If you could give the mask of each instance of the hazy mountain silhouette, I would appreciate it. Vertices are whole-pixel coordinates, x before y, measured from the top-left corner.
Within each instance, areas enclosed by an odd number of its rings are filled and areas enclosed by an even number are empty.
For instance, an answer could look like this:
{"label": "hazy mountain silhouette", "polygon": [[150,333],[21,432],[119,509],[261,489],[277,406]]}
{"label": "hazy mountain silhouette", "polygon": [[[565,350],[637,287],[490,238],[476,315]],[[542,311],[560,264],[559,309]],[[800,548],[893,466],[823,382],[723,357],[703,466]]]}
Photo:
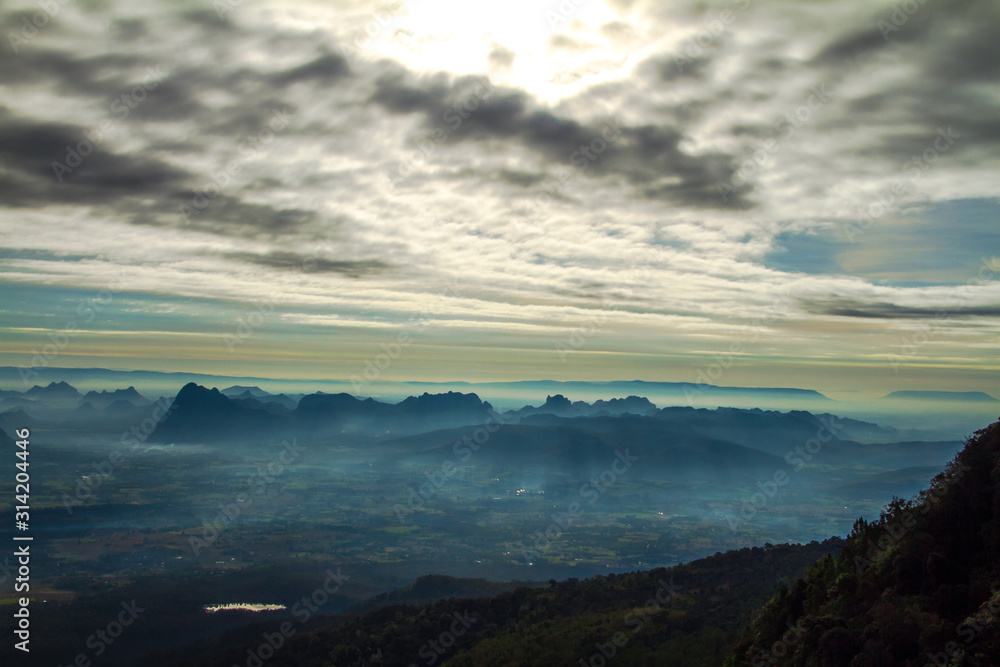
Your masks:
{"label": "hazy mountain silhouette", "polygon": [[119,389],[111,391],[90,391],[82,397],[82,401],[86,401],[99,408],[105,408],[117,401],[125,401],[135,406],[146,405],[150,401],[137,391],[134,386],[130,386],[126,389]]}
{"label": "hazy mountain silhouette", "polygon": [[[815,415],[805,412],[782,413],[770,411],[731,409],[710,410],[686,408],[668,408],[651,418],[635,415],[587,417],[561,417],[549,414],[530,415],[519,420],[522,426],[569,427],[600,435],[608,441],[624,445],[641,443],[664,450],[680,443],[705,442],[714,441],[727,443],[770,455],[771,466],[778,460],[780,465],[772,470],[789,467],[788,456],[809,443],[822,447],[812,455],[811,461],[841,466],[848,462],[852,465],[862,464],[885,470],[917,466],[933,466],[939,469],[962,447],[960,441],[921,442],[895,442],[863,444],[838,437],[831,437],[826,425],[833,425],[837,436],[854,431],[864,433],[880,428],[873,424],[838,418],[831,415]],[[874,431],[883,436],[893,431]],[[734,453],[734,463],[743,460]],[[818,442],[818,434],[824,438],[825,442]],[[676,452],[677,456],[683,460],[683,452]]]}
{"label": "hazy mountain silhouette", "polygon": [[256,386],[249,386],[235,385],[221,390],[221,393],[229,397],[235,397],[247,394],[253,398],[258,398],[271,395],[270,393]]}
{"label": "hazy mountain silhouette", "polygon": [[894,429],[882,427],[876,424],[840,417],[827,413],[814,414],[809,412],[796,410],[785,412],[755,409],[725,408],[709,409],[685,407],[667,407],[655,413],[656,418],[672,425],[684,427],[776,453],[783,453],[784,447],[773,445],[777,441],[784,443],[791,439],[803,442],[816,436],[821,429],[830,431],[836,440],[871,441],[892,441],[898,436]]}
{"label": "hazy mountain silhouette", "polygon": [[283,428],[287,428],[286,420],[262,410],[233,401],[225,396],[217,389],[209,389],[190,382],[182,388],[174,399],[170,413],[153,434],[151,440],[166,442],[208,442],[250,438],[255,440],[280,433]]}
{"label": "hazy mountain silhouette", "polygon": [[836,491],[855,497],[909,497],[927,486],[929,482],[940,472],[940,466],[910,467],[869,475],[862,479],[851,483],[837,486]]}
{"label": "hazy mountain silhouette", "polygon": [[[403,666],[456,618],[474,619],[457,638],[445,664],[467,667],[604,664],[643,665],[693,664],[753,667],[760,665],[834,667],[850,665],[985,667],[995,665],[1000,652],[1000,421],[975,434],[933,485],[912,501],[894,500],[875,523],[858,519],[849,539],[739,549],[667,569],[550,582],[548,587],[522,588],[481,599],[449,598],[421,606],[406,605],[445,589],[462,591],[461,582],[424,578],[411,587],[373,601],[374,610],[359,616],[346,615],[293,639],[270,660],[273,665],[377,664]],[[229,665],[242,661],[247,643],[239,636],[228,642],[201,643],[197,665]],[[552,427],[506,426],[493,435],[506,451],[518,447],[526,456],[538,447],[530,431]],[[393,441],[411,447],[432,433]],[[599,446],[600,438],[592,434],[583,449]],[[579,438],[555,434],[555,441],[580,442]],[[173,664],[177,656],[166,653],[158,664]],[[402,603],[382,608],[384,602]]]}
{"label": "hazy mountain silhouette", "polygon": [[346,393],[334,394],[319,393],[305,396],[299,402],[294,414],[295,421],[300,428],[323,432],[405,432],[425,431],[467,424],[481,424],[491,417],[492,406],[474,394],[449,392],[441,394],[425,393],[419,396],[411,396],[396,404],[384,403],[370,398],[360,399]]}
{"label": "hazy mountain silhouette", "polygon": [[921,391],[894,391],[883,398],[890,399],[919,400],[930,401],[956,401],[965,403],[970,402],[1000,402],[997,398],[983,392]]}
{"label": "hazy mountain silhouette", "polygon": [[526,406],[511,413],[520,416],[526,416],[538,414],[549,414],[566,417],[607,415],[618,416],[625,414],[650,415],[657,411],[657,407],[646,398],[637,396],[629,396],[625,398],[613,398],[609,400],[598,400],[591,404],[581,401],[572,402],[561,394],[547,396],[544,404],[538,407]]}
{"label": "hazy mountain silhouette", "polygon": [[12,433],[17,429],[24,428],[32,429],[37,427],[40,423],[23,409],[19,408],[0,413],[0,427],[1,427]]}
{"label": "hazy mountain silhouette", "polygon": [[137,413],[146,406],[136,404],[127,400],[117,400],[110,403],[103,408],[103,411],[106,415],[119,417],[132,415]]}
{"label": "hazy mountain silhouette", "polygon": [[312,394],[302,398],[293,411],[275,403],[267,403],[261,398],[228,398],[217,389],[209,389],[190,382],[177,394],[170,414],[157,430],[154,438],[159,441],[197,442],[268,439],[298,433],[313,436],[347,432],[382,433],[387,432],[409,432],[485,422],[491,415],[492,407],[474,394],[449,393],[411,397],[395,404],[356,398],[348,394]]}
{"label": "hazy mountain silhouette", "polygon": [[52,382],[46,386],[35,385],[24,393],[24,396],[34,399],[57,400],[77,399],[81,398],[81,394],[72,386],[65,382]]}
{"label": "hazy mountain silhouette", "polygon": [[[576,476],[593,474],[608,468],[622,454],[629,458],[629,477],[637,479],[649,475],[665,478],[685,477],[694,474],[725,482],[735,478],[756,480],[786,465],[783,460],[759,450],[693,433],[670,432],[665,429],[632,429],[622,423],[619,428],[600,431],[589,427],[594,418],[559,418],[549,414],[529,418],[531,422],[498,426],[486,440],[475,438],[479,427],[472,426],[418,434],[382,442],[387,454],[398,460],[425,460],[432,463],[450,459],[494,466],[506,476],[557,479],[568,472]],[[472,442],[480,443],[475,451],[469,447]],[[624,419],[607,417],[607,421]]]}
{"label": "hazy mountain silhouette", "polygon": [[282,407],[289,411],[294,410],[297,406],[299,399],[293,398],[283,393],[277,394],[271,394],[257,388],[248,388],[241,392],[233,391],[238,387],[231,387],[222,391],[223,394],[232,399],[248,400],[252,400],[262,404],[274,404]]}
{"label": "hazy mountain silhouette", "polygon": [[512,387],[541,390],[555,394],[592,392],[596,390],[609,390],[620,393],[640,395],[647,394],[667,395],[685,398],[693,396],[781,396],[788,398],[827,401],[831,400],[819,392],[810,389],[786,388],[730,387],[713,385],[709,383],[669,382],[633,380],[598,381],[571,381],[532,380],[524,381],[481,383],[472,383],[477,387]]}

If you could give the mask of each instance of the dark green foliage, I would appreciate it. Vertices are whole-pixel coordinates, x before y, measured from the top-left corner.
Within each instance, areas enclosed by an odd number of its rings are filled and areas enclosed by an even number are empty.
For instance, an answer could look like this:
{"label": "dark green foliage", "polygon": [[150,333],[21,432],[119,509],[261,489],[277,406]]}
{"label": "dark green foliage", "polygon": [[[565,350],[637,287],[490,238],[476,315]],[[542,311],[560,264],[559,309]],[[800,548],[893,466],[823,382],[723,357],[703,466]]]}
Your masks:
{"label": "dark green foliage", "polygon": [[[804,545],[769,545],[729,552],[672,568],[557,582],[537,588],[522,588],[487,598],[469,599],[453,598],[422,606],[391,606],[360,616],[327,621],[320,629],[297,633],[266,663],[270,666],[322,667],[426,665],[432,653],[435,665],[482,667],[506,665],[578,665],[598,652],[597,643],[610,647],[616,634],[627,642],[620,648],[615,647],[614,665],[623,667],[645,665],[719,665],[732,650],[741,628],[750,622],[760,605],[819,558],[838,551],[843,541],[833,539]],[[260,643],[260,628],[256,635],[222,650],[217,643],[210,652],[192,651],[196,657],[183,664],[203,666],[245,664],[248,649]],[[453,627],[457,615],[476,620],[440,655],[429,645]]]}
{"label": "dark green foliage", "polygon": [[[926,664],[964,666],[1000,664],[1000,421],[974,434],[946,470],[912,501],[895,498],[872,524],[859,519],[838,557],[819,560],[788,594],[780,594],[767,604],[741,638],[732,665],[793,665],[805,667],[837,667],[866,665],[920,667]],[[801,636],[787,636],[788,624],[802,626]]]}

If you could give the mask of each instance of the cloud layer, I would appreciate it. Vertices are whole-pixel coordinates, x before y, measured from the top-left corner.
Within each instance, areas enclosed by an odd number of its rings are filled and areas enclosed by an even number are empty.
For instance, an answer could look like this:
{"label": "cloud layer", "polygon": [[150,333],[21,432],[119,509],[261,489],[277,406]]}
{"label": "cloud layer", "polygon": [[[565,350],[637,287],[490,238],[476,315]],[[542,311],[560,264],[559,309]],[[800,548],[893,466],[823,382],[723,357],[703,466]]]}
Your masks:
{"label": "cloud layer", "polygon": [[[130,277],[106,312],[101,331],[183,331],[200,339],[168,344],[170,364],[252,364],[279,375],[291,349],[330,360],[314,372],[345,377],[402,329],[414,330],[420,345],[390,371],[394,377],[594,376],[686,380],[717,355],[738,348],[749,384],[787,384],[812,363],[867,364],[876,369],[916,322],[946,311],[947,321],[911,360],[914,368],[948,367],[948,378],[926,369],[904,379],[889,372],[880,385],[963,381],[959,368],[995,369],[1000,302],[996,188],[1000,150],[1000,5],[973,1],[919,4],[909,15],[891,2],[796,3],[742,0],[713,8],[699,2],[592,2],[577,14],[554,17],[536,3],[516,2],[479,20],[445,2],[435,15],[425,3],[247,1],[237,4],[198,2],[65,3],[52,15],[31,2],[15,3],[3,14],[0,83],[7,91],[0,112],[0,289],[8,293],[6,362],[24,364],[38,345],[25,330],[57,330],[64,318],[41,318],[37,305],[71,316],[77,304],[123,271]],[[272,305],[263,324],[234,352],[217,341],[264,300]],[[132,339],[121,346],[121,366],[157,365],[156,353]],[[80,337],[73,362],[90,364],[110,353],[93,339]],[[830,372],[830,387],[851,387],[850,372]],[[569,356],[558,351],[591,330]],[[996,391],[971,373],[965,384]],[[449,363],[445,350],[473,350]]]}

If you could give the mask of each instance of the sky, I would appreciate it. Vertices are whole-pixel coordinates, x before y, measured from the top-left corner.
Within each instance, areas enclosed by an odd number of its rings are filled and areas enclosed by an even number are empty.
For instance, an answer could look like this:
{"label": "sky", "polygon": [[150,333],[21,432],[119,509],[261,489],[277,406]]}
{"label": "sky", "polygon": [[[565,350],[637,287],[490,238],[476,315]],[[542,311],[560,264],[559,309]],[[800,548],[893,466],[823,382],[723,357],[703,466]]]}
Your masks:
{"label": "sky", "polygon": [[1000,396],[1000,40],[1000,3],[962,0],[919,2],[740,0],[718,2],[617,0],[468,2],[415,0],[409,2],[29,0],[3,3],[0,73],[0,365],[165,370],[269,377],[338,379],[369,372],[384,380],[637,379],[880,394],[903,389],[978,390]]}

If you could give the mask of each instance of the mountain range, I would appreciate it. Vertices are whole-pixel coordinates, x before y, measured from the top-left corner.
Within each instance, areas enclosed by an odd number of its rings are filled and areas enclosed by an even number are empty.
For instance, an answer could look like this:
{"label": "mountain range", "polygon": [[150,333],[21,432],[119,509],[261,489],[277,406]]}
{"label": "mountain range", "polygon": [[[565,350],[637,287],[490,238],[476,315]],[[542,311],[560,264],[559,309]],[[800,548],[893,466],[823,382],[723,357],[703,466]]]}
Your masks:
{"label": "mountain range", "polygon": [[[875,522],[857,519],[850,536],[802,545],[773,545],[735,550],[669,568],[562,581],[484,594],[476,583],[435,576],[357,607],[353,612],[320,618],[312,628],[289,637],[267,664],[276,666],[319,667],[324,665],[406,667],[420,657],[420,663],[456,667],[640,665],[720,665],[724,667],[796,666],[835,667],[994,667],[1000,654],[1000,421],[974,434],[933,482],[911,500],[893,499]],[[244,665],[248,651],[278,630],[281,620],[274,620],[195,645],[145,658],[148,667],[184,664],[194,667]]]}

